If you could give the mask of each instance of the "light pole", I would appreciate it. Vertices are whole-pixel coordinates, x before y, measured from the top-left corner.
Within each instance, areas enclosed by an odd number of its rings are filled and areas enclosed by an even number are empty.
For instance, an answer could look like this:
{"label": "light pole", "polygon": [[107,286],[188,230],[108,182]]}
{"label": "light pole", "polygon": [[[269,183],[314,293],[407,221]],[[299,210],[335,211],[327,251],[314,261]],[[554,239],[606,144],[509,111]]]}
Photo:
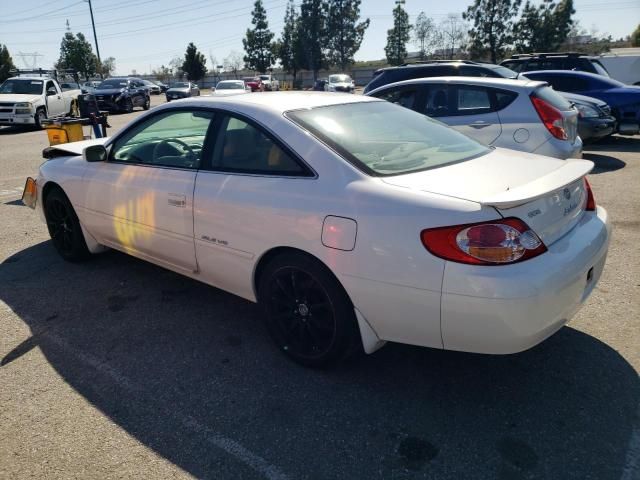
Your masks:
{"label": "light pole", "polygon": [[[93,13],[91,0],[84,0],[88,2],[90,10],[90,13],[93,30],[95,44],[98,62],[99,65],[101,65],[101,61],[96,31],[95,26]],[[101,75],[102,77],[102,73],[101,71]]]}

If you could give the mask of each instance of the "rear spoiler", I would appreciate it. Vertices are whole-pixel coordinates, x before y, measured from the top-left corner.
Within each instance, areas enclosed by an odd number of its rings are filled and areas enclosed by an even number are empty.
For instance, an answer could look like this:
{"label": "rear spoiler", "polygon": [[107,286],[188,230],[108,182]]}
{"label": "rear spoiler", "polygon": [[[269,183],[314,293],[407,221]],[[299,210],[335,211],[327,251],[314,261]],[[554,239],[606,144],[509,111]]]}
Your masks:
{"label": "rear spoiler", "polygon": [[594,168],[594,163],[590,161],[577,159],[572,159],[566,161],[561,167],[529,183],[514,188],[480,201],[481,205],[491,206],[502,209],[514,207],[524,204],[546,195],[570,184],[588,174]]}

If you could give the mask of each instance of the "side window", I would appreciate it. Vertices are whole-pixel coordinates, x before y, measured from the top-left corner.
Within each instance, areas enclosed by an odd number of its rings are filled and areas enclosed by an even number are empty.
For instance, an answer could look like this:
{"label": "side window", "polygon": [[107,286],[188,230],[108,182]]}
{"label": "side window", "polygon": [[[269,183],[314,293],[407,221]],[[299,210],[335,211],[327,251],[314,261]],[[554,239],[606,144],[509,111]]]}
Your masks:
{"label": "side window", "polygon": [[460,73],[462,76],[481,77],[500,77],[498,75],[487,68],[482,68],[467,66],[461,66],[460,69]]}
{"label": "side window", "polygon": [[499,111],[505,108],[511,104],[518,96],[518,94],[514,92],[509,91],[492,89],[495,96],[496,102],[496,106],[495,110]]}
{"label": "side window", "polygon": [[285,151],[273,140],[261,130],[242,120],[234,117],[228,117],[223,120],[217,137],[213,159],[213,169],[230,172],[295,176],[309,176],[309,171]]}
{"label": "side window", "polygon": [[416,103],[417,95],[417,87],[410,87],[408,88],[401,88],[389,89],[376,95],[376,97],[399,105],[409,109],[413,109]]}
{"label": "side window", "polygon": [[194,111],[173,111],[157,115],[138,125],[125,135],[116,141],[111,156],[111,160],[118,162],[156,166],[196,169],[200,166],[202,152],[207,131],[214,116],[214,112],[198,110]]}
{"label": "side window", "polygon": [[423,113],[432,117],[440,117],[449,116],[451,113],[449,107],[451,103],[449,97],[450,89],[444,84],[432,84],[427,87],[425,98],[425,107]]}
{"label": "side window", "polygon": [[489,92],[486,88],[480,87],[462,85],[458,85],[456,89],[456,101],[455,103],[457,115],[469,115],[487,113],[492,111]]}
{"label": "side window", "polygon": [[[54,81],[47,81],[45,91],[47,96],[53,95],[57,94],[57,89],[56,88],[53,82]],[[50,90],[54,91],[55,93],[50,93]]]}

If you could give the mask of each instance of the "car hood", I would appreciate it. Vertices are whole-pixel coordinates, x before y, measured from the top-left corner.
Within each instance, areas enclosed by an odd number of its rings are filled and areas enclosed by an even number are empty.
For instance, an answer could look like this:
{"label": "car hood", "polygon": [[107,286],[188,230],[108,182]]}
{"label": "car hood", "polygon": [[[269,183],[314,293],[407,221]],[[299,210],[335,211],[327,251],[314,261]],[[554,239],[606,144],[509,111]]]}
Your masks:
{"label": "car hood", "polygon": [[238,90],[231,89],[227,89],[229,90],[217,90],[212,93],[213,96],[225,96],[242,94],[249,93],[244,90],[236,89]]}
{"label": "car hood", "polygon": [[37,95],[25,94],[0,94],[0,102],[35,102],[41,99],[41,96]]}
{"label": "car hood", "polygon": [[561,160],[549,157],[506,149],[496,148],[489,153],[474,159],[443,167],[425,171],[383,178],[386,183],[402,187],[439,194],[493,206],[504,207],[520,205],[539,197],[553,190],[563,187],[589,172],[593,167],[593,163],[585,160]]}
{"label": "car hood", "polygon": [[167,93],[186,93],[190,90],[187,88],[171,88],[167,90]]}
{"label": "car hood", "polygon": [[349,82],[338,82],[336,83],[329,83],[329,86],[332,87],[351,87],[353,83]]}
{"label": "car hood", "polygon": [[125,90],[121,88],[105,89],[96,89],[98,88],[94,89],[94,94],[97,95],[110,95],[124,93]]}

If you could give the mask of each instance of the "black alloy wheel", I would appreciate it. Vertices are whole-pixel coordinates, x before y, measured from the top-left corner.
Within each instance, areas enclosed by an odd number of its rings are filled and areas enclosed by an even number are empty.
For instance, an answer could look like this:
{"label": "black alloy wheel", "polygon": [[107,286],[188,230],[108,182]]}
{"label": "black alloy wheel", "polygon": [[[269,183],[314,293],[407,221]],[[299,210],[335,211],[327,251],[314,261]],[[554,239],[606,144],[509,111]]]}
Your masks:
{"label": "black alloy wheel", "polygon": [[56,189],[48,194],[45,200],[45,214],[48,230],[54,246],[58,252],[65,260],[72,261],[79,261],[88,258],[90,254],[86,245],[78,218],[72,206],[67,198],[62,191]]}
{"label": "black alloy wheel", "polygon": [[268,331],[280,350],[298,363],[313,367],[321,367],[333,365],[348,356],[360,342],[357,324],[353,307],[346,293],[330,271],[316,260],[305,255],[297,254],[277,258],[267,266],[261,278],[259,293],[259,298],[266,310],[266,323]]}
{"label": "black alloy wheel", "polygon": [[133,102],[131,98],[127,98],[125,101],[125,111],[126,113],[130,113],[133,112],[134,107]]}
{"label": "black alloy wheel", "polygon": [[150,109],[150,97],[147,97],[145,100],[144,105],[143,103],[143,108],[145,111]]}

